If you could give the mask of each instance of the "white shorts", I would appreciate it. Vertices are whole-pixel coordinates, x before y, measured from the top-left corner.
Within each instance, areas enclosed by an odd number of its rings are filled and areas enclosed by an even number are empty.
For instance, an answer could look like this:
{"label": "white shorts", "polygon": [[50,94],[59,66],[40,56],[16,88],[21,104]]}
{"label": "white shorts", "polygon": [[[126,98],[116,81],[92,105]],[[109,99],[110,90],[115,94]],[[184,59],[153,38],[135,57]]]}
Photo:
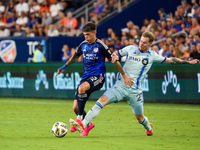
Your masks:
{"label": "white shorts", "polygon": [[117,103],[122,100],[126,100],[128,102],[134,113],[135,114],[143,114],[143,95],[142,93],[138,94],[137,94],[133,92],[132,92],[125,87],[125,85],[122,85],[117,83],[114,85],[103,94],[104,95],[108,97],[111,104],[112,103],[114,102]]}

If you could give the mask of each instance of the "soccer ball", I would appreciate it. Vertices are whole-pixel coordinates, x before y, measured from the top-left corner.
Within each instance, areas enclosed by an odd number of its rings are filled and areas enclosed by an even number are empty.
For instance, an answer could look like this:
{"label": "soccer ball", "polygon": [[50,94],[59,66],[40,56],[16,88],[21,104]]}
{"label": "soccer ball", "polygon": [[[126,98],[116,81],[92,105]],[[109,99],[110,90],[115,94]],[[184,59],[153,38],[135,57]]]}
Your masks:
{"label": "soccer ball", "polygon": [[54,136],[59,137],[64,137],[67,133],[68,129],[67,131],[67,127],[65,123],[61,122],[57,122],[53,125],[52,130],[52,132]]}

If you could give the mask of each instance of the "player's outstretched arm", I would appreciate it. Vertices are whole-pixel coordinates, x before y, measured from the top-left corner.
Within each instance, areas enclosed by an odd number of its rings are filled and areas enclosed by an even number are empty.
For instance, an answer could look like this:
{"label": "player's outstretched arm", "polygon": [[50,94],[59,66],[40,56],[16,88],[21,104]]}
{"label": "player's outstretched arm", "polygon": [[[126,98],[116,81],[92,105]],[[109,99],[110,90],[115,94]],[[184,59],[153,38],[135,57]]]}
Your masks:
{"label": "player's outstretched arm", "polygon": [[63,66],[58,69],[56,76],[63,72],[64,72],[67,67],[68,66],[73,63],[77,61],[79,57],[80,56],[73,55]]}
{"label": "player's outstretched arm", "polygon": [[120,63],[118,62],[120,61],[115,61],[114,64],[118,70],[121,74],[124,80],[124,83],[126,87],[127,85],[131,87],[133,85],[134,81],[134,79],[133,79],[125,74],[125,73]]}
{"label": "player's outstretched arm", "polygon": [[200,63],[200,61],[198,59],[190,60],[192,61],[182,60],[178,58],[166,58],[166,61],[163,63],[170,64],[195,64]]}

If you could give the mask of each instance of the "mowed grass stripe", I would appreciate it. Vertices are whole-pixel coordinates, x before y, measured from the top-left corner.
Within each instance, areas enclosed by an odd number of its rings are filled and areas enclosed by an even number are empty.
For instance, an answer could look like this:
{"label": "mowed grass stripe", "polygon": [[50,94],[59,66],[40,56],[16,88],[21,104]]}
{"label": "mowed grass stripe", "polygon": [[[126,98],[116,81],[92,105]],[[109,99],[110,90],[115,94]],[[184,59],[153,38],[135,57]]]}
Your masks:
{"label": "mowed grass stripe", "polygon": [[[200,145],[199,138],[200,140],[200,120],[199,105],[169,104],[145,103],[144,106],[144,110],[145,114],[153,124],[154,135],[151,137],[147,137],[144,129],[136,120],[129,106],[126,102],[121,102],[117,104],[112,104],[104,108],[101,112],[98,117],[93,120],[95,124],[95,128],[90,132],[88,137],[80,137],[78,132],[72,133],[69,131],[64,138],[56,138],[52,135],[51,130],[52,127],[55,122],[60,121],[65,122],[69,128],[70,127],[68,122],[70,118],[75,118],[75,115],[72,110],[73,100],[48,99],[10,98],[0,98],[0,145],[0,149],[5,150],[53,150],[57,149],[90,150],[146,150],[190,150],[199,149]],[[86,105],[86,112],[97,102],[89,100]]]}
{"label": "mowed grass stripe", "polygon": [[[31,101],[31,99],[27,99],[13,100],[8,100],[8,97],[7,99],[6,97],[7,100],[3,100],[3,98],[0,98],[0,103],[19,103],[17,104],[21,103],[28,104],[32,105],[30,104],[48,105],[63,105],[61,104],[72,106],[73,104],[73,100],[61,100],[58,102],[49,102],[48,100],[46,103],[44,98],[41,103],[38,99],[38,101]],[[166,109],[172,110],[170,109],[177,110],[194,111],[200,111],[200,110],[200,104],[199,106],[197,104],[196,107],[199,107],[197,108],[191,108],[193,109],[187,108],[182,108],[166,107],[170,104],[167,104],[163,103],[163,105],[167,105],[165,107],[155,106],[151,107],[153,106],[144,106],[145,108],[152,109],[164,109],[168,110]],[[127,103],[127,105],[120,106],[122,105],[114,104],[110,104],[112,105],[108,105],[105,107],[119,107],[119,108],[123,107],[127,108],[130,107]],[[172,104],[175,105],[180,106],[184,106],[184,104]],[[88,104],[86,103],[87,106],[91,106],[92,108],[93,104]],[[196,105],[189,105],[190,106],[194,106]],[[93,101],[94,103],[96,102],[94,101]],[[54,100],[49,100],[52,101]],[[122,103],[124,102],[119,102]],[[186,106],[188,106],[187,104]]]}

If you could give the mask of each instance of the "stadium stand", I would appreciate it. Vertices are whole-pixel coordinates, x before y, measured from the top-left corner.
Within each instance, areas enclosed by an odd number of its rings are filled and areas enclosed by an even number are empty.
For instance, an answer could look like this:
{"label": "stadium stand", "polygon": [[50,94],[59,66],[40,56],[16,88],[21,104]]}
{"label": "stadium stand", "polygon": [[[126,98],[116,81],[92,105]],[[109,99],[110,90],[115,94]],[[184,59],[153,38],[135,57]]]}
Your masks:
{"label": "stadium stand", "polygon": [[[10,1],[0,0],[0,37],[14,37],[18,36],[23,37],[46,36],[74,36],[72,37],[82,36],[81,33],[82,26],[88,21],[94,21],[98,26],[114,14],[119,13],[124,10],[123,9],[127,7],[136,0],[91,0],[93,1],[86,0],[8,0]],[[142,27],[129,20],[118,35],[119,31],[115,31],[111,27],[108,32],[108,36],[101,39],[111,48],[117,49],[130,44],[138,44],[138,41],[142,32],[146,31],[150,31],[154,33],[156,37],[156,41],[152,44],[152,49],[156,50],[160,54],[169,57],[176,57],[187,60],[190,60],[195,58],[200,59],[200,50],[199,46],[200,40],[198,39],[200,36],[200,5],[199,1],[193,0],[181,0],[179,5],[177,7],[175,12],[166,12],[164,8],[156,9],[159,20],[152,18],[144,18]],[[168,37],[171,37],[171,43],[167,43]]]}

